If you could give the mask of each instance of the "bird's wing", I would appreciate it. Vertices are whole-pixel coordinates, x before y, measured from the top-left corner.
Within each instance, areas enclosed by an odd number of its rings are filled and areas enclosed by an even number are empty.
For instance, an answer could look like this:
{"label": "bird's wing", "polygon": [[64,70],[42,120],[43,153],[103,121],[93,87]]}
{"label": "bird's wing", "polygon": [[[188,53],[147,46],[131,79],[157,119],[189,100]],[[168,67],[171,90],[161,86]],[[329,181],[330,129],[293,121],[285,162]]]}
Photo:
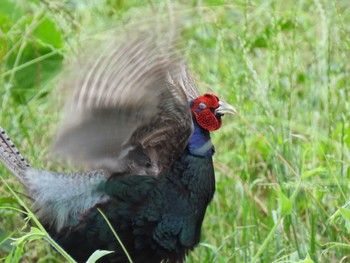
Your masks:
{"label": "bird's wing", "polygon": [[168,166],[176,154],[184,149],[193,130],[193,126],[188,101],[196,97],[199,93],[195,84],[182,61],[181,55],[176,49],[176,30],[163,30],[149,30],[142,33],[129,31],[122,36],[110,36],[91,48],[71,67],[69,76],[64,77],[63,85],[68,95],[64,119],[53,146],[54,152],[58,153],[65,158],[79,163],[90,169],[105,169],[113,173],[121,173],[140,174],[158,176],[164,168]]}

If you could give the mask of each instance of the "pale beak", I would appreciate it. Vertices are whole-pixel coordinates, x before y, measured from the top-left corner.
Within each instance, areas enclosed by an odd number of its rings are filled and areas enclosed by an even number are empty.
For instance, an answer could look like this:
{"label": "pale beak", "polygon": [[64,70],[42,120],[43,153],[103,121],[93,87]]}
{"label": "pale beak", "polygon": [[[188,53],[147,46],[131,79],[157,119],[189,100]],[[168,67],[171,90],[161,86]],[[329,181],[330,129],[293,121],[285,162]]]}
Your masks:
{"label": "pale beak", "polygon": [[237,112],[235,108],[229,104],[221,102],[220,100],[219,102],[219,106],[216,110],[215,108],[215,115],[220,114],[218,115],[231,114],[236,114]]}

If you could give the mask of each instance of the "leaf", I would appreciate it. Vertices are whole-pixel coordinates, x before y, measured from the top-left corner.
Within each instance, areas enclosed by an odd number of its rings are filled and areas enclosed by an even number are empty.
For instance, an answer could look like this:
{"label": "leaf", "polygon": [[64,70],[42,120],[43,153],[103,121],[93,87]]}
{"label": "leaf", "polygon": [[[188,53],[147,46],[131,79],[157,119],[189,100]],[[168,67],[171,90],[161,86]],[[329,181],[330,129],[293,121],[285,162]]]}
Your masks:
{"label": "leaf", "polygon": [[23,236],[19,238],[13,239],[15,241],[10,244],[16,247],[15,248],[15,249],[11,251],[10,255],[7,257],[6,262],[9,262],[14,263],[19,262],[23,253],[23,249],[25,244],[34,240],[41,239],[45,237],[46,235],[36,227],[32,227],[28,233]]}
{"label": "leaf", "polygon": [[17,202],[14,198],[8,197],[2,197],[4,198],[0,198],[0,206],[9,205],[16,205],[17,203]]}
{"label": "leaf", "polygon": [[57,28],[54,22],[46,18],[47,19],[43,20],[41,24],[33,31],[32,35],[35,36],[36,40],[42,42],[43,45],[49,45],[55,48],[62,48],[63,45],[62,36],[60,32]]}
{"label": "leaf", "polygon": [[8,19],[10,19],[14,22],[18,20],[22,17],[23,17],[24,13],[23,9],[22,9],[21,5],[15,3],[15,1],[7,0],[1,0],[0,11],[0,13],[6,15]]}
{"label": "leaf", "polygon": [[29,242],[46,237],[46,235],[39,229],[35,227],[31,227],[30,231],[26,234],[23,236],[19,238],[14,239],[14,242],[11,244],[18,246],[18,247],[22,247],[25,243]]}
{"label": "leaf", "polygon": [[314,261],[310,258],[309,254],[308,254],[305,259],[298,261],[298,263],[314,263]]}
{"label": "leaf", "polygon": [[323,167],[320,167],[316,168],[312,170],[310,170],[302,174],[301,179],[305,179],[312,176],[325,173],[327,170],[327,169]]}
{"label": "leaf", "polygon": [[114,251],[102,250],[96,250],[89,258],[86,263],[94,263],[101,258],[109,254],[114,253]]}
{"label": "leaf", "polygon": [[345,221],[345,226],[347,230],[348,233],[350,233],[350,210],[345,208],[340,207],[339,210],[339,211],[341,215]]}
{"label": "leaf", "polygon": [[285,196],[281,189],[280,189],[278,194],[279,198],[280,210],[282,216],[288,215],[291,214],[293,206],[292,207],[292,202],[289,198]]}
{"label": "leaf", "polygon": [[219,252],[218,251],[218,248],[215,246],[208,243],[200,243],[199,245],[207,248],[211,250],[215,253]]}
{"label": "leaf", "polygon": [[339,210],[342,216],[346,221],[350,223],[350,210],[345,208],[339,208]]}
{"label": "leaf", "polygon": [[[60,51],[63,45],[62,35],[53,21],[48,18],[40,16],[27,16],[17,25],[19,32],[13,37],[6,40],[5,44],[9,47],[14,46],[9,54],[4,64],[6,73],[5,81],[10,85],[11,97],[19,104],[27,104],[33,97],[37,96],[39,90],[53,79],[61,69],[63,57]],[[26,31],[29,25],[36,25],[30,35],[26,36]],[[18,42],[20,45],[13,46]]]}
{"label": "leaf", "polygon": [[20,262],[21,256],[23,253],[23,247],[16,247],[16,248],[12,250],[10,254],[6,257],[5,263],[16,263]]}

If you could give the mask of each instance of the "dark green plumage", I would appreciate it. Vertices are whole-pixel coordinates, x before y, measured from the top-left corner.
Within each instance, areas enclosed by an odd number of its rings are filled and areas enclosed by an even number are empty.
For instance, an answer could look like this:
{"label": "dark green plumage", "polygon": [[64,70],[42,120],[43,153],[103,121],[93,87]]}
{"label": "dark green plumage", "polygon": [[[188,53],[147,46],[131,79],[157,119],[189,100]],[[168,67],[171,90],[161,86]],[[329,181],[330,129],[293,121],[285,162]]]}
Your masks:
{"label": "dark green plumage", "polygon": [[[106,192],[114,199],[100,207],[110,221],[126,247],[134,262],[160,262],[163,258],[170,262],[181,262],[185,257],[187,251],[197,245],[199,241],[202,222],[206,208],[213,196],[215,188],[215,181],[211,158],[196,157],[185,151],[160,178],[142,176],[127,176],[109,180],[106,184],[100,186],[102,191]],[[73,228],[62,229],[58,235],[52,229],[52,236],[80,262],[85,262],[90,254],[97,249],[104,249],[116,252],[104,258],[101,262],[127,262],[125,255],[106,223],[97,210],[93,209],[88,213],[84,222]]]}

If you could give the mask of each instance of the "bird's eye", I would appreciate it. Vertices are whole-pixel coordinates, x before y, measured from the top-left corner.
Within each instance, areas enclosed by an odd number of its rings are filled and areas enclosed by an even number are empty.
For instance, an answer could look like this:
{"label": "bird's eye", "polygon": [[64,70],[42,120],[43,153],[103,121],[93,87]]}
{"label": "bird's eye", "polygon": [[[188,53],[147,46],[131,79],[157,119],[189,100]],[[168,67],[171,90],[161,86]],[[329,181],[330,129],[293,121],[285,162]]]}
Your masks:
{"label": "bird's eye", "polygon": [[198,103],[199,108],[203,110],[203,109],[207,109],[205,108],[207,107],[205,103],[200,102],[199,105]]}

